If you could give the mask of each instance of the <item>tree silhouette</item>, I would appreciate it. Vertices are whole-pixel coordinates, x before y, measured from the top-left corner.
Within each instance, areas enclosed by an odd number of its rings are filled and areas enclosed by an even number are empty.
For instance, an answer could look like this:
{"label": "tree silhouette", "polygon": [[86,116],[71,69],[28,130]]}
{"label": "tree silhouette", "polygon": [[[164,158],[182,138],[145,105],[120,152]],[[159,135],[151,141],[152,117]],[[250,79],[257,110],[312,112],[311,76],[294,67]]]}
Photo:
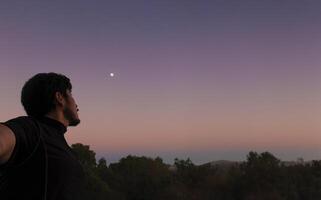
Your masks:
{"label": "tree silhouette", "polygon": [[208,164],[197,166],[189,159],[183,160],[176,158],[174,162],[175,169],[164,163],[162,159],[158,157],[154,159],[142,156],[143,157],[134,156],[130,155],[108,166],[105,158],[101,158],[96,163],[95,152],[91,150],[89,146],[78,143],[72,145],[72,149],[82,165],[84,169],[86,176],[87,189],[91,199],[96,200],[106,200],[110,199],[125,200],[197,200],[276,200],[314,200],[321,199],[321,161],[313,161],[309,163],[301,162],[290,165],[286,165],[269,152],[258,153],[253,151],[249,152],[246,161],[229,166]]}
{"label": "tree silhouette", "polygon": [[91,199],[96,200],[103,200],[109,197],[111,193],[110,189],[106,182],[102,180],[97,172],[96,166],[95,152],[91,150],[89,146],[78,143],[76,144],[71,145],[71,147],[74,153],[83,167],[85,173],[86,181],[86,188],[87,192],[86,192]]}

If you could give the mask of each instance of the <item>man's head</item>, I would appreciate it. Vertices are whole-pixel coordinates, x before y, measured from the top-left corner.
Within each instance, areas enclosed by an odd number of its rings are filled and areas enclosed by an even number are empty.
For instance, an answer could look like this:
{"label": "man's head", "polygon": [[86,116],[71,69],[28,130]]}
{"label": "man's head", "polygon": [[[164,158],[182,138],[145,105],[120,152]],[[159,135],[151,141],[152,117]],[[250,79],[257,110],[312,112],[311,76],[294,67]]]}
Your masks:
{"label": "man's head", "polygon": [[68,121],[69,126],[77,126],[80,122],[77,112],[78,110],[76,103],[71,94],[72,90],[72,86],[70,82],[70,79],[63,75],[54,73],[41,73],[37,74],[28,80],[25,84],[22,89],[21,96],[21,102],[28,116],[32,116],[36,118],[40,118],[50,113],[61,114],[66,122]]}

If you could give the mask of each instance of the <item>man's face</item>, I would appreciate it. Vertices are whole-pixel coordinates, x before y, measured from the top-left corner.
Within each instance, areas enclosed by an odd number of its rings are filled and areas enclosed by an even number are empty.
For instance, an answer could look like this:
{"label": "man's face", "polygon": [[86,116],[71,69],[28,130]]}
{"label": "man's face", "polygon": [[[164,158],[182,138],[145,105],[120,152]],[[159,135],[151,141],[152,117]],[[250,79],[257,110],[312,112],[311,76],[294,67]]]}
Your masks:
{"label": "man's face", "polygon": [[80,122],[80,120],[78,114],[78,108],[76,103],[73,97],[72,96],[71,92],[68,90],[67,89],[66,95],[67,95],[65,99],[66,99],[66,104],[63,110],[64,117],[69,121],[69,126],[77,126]]}

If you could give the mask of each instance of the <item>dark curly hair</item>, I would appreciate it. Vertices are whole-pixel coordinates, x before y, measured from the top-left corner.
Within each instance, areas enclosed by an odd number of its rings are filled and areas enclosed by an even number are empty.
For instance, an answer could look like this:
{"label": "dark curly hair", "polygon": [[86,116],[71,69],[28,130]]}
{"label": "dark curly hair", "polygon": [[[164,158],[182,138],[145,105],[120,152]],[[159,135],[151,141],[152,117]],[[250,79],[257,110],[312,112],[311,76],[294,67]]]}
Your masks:
{"label": "dark curly hair", "polygon": [[28,80],[24,85],[22,89],[21,96],[21,102],[28,116],[39,118],[44,116],[55,108],[55,92],[59,92],[65,97],[67,96],[66,91],[68,90],[72,91],[72,86],[70,82],[70,79],[65,76],[61,74],[51,72],[49,73],[41,73],[37,74]]}

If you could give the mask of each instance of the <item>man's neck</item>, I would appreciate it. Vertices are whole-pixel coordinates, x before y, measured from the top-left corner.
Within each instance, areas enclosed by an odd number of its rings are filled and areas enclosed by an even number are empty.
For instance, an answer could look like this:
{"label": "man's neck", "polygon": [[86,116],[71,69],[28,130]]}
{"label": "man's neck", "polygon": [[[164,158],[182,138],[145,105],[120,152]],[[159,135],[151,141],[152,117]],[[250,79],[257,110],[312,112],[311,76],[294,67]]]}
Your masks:
{"label": "man's neck", "polygon": [[64,117],[62,113],[61,114],[56,112],[52,112],[45,115],[45,116],[49,118],[53,119],[62,123],[66,127],[68,126],[68,122]]}

